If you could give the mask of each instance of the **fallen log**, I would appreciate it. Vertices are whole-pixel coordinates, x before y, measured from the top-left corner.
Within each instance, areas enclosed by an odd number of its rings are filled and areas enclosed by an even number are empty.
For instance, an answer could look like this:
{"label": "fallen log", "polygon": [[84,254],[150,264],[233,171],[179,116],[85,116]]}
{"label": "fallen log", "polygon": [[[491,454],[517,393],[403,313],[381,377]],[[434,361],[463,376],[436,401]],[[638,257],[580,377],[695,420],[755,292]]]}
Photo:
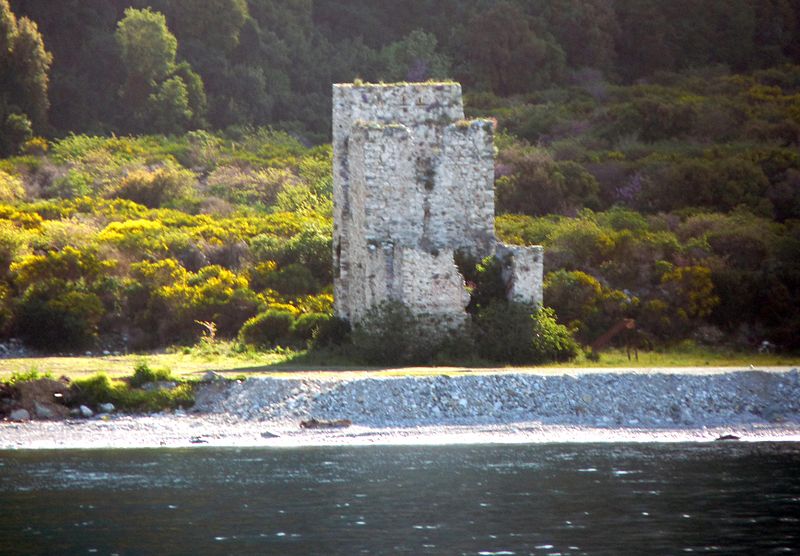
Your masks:
{"label": "fallen log", "polygon": [[348,419],[328,420],[318,420],[313,418],[306,421],[301,421],[300,427],[304,429],[316,429],[339,428],[345,428],[352,425],[352,421]]}

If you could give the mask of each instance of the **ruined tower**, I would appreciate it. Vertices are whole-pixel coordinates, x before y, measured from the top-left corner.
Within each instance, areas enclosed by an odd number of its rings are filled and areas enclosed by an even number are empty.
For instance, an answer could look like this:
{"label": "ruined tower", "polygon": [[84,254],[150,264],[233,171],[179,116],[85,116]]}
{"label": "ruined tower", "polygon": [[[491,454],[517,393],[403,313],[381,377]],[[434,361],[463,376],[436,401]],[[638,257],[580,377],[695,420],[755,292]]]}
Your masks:
{"label": "ruined tower", "polygon": [[417,314],[429,314],[458,321],[464,318],[469,295],[454,261],[454,253],[460,250],[479,258],[491,255],[501,258],[509,299],[542,304],[542,248],[499,245],[494,234],[494,158],[492,122],[484,120],[465,121],[460,87],[458,83],[372,85],[334,84],[333,89],[334,204],[334,288],[336,316],[355,322],[372,306],[386,300],[400,300]]}

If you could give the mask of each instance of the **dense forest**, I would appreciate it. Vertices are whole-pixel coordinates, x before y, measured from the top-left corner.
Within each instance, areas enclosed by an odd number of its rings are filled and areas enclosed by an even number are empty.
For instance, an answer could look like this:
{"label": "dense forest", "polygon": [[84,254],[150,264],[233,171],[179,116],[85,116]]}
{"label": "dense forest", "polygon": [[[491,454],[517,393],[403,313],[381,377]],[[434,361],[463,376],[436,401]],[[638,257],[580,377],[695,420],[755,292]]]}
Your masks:
{"label": "dense forest", "polygon": [[[557,86],[574,86],[597,91],[604,83],[629,84],[657,73],[716,66],[738,73],[773,67],[799,58],[800,46],[797,31],[800,3],[796,0],[670,0],[341,0],[59,0],[11,0],[12,11],[35,22],[51,55],[49,128],[42,119],[38,133],[171,133],[209,126],[215,130],[244,125],[281,127],[314,142],[325,142],[330,130],[330,84],[361,78],[367,81],[419,81],[446,76],[460,81],[468,92],[487,91],[505,97]],[[125,15],[129,7],[153,11]]]}
{"label": "dense forest", "polygon": [[0,153],[7,157],[0,161],[0,331],[41,349],[66,350],[100,344],[142,349],[195,340],[213,322],[220,337],[236,337],[243,325],[269,331],[262,345],[303,344],[330,315],[330,88],[332,82],[455,79],[463,83],[469,115],[496,119],[497,230],[506,241],[545,245],[545,303],[587,345],[623,317],[634,318],[652,346],[686,340],[752,349],[766,340],[785,350],[800,345],[800,0],[722,0],[661,2],[654,0],[210,0],[204,3],[187,0],[0,0]]}

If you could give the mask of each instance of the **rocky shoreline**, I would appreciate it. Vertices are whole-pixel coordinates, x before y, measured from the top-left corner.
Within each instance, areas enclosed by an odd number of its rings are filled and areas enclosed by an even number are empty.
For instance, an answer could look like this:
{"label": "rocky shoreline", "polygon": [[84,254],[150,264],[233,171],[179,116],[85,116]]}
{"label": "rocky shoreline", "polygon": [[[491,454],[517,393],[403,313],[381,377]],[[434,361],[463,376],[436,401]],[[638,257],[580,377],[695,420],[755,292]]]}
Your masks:
{"label": "rocky shoreline", "polygon": [[[484,371],[423,376],[379,376],[358,374],[328,378],[320,374],[291,375],[235,381],[213,380],[198,388],[196,406],[188,411],[143,416],[103,415],[92,418],[0,424],[0,449],[177,447],[201,445],[226,446],[272,446],[556,442],[601,442],[612,441],[655,442],[709,441],[731,434],[744,440],[800,441],[800,373],[795,367],[768,370],[704,369],[613,372],[598,370],[551,372]],[[352,426],[333,430],[302,430],[299,422],[309,420],[352,422]]]}
{"label": "rocky shoreline", "polygon": [[558,374],[503,372],[429,376],[326,378],[260,378],[232,384],[208,397],[201,392],[195,410],[206,413],[225,413],[244,420],[295,421],[308,418],[345,419],[368,426],[499,423],[524,421],[595,426],[713,426],[727,424],[781,423],[800,420],[800,372],[795,368],[786,370],[734,370],[704,374],[681,372],[569,372]]}

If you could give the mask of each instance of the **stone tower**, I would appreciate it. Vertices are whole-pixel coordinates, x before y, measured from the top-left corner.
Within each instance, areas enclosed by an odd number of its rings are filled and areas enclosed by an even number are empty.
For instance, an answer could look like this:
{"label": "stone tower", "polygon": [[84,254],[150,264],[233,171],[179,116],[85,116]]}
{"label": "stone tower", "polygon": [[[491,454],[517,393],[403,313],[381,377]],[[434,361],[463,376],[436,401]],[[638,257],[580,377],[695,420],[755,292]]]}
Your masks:
{"label": "stone tower", "polygon": [[334,290],[336,315],[356,323],[370,307],[388,299],[401,301],[417,314],[426,314],[461,321],[470,298],[453,258],[459,249],[479,258],[491,255],[501,257],[509,299],[542,304],[542,248],[499,245],[494,234],[494,158],[492,122],[485,120],[464,121],[460,84],[454,83],[333,85],[334,201]]}

